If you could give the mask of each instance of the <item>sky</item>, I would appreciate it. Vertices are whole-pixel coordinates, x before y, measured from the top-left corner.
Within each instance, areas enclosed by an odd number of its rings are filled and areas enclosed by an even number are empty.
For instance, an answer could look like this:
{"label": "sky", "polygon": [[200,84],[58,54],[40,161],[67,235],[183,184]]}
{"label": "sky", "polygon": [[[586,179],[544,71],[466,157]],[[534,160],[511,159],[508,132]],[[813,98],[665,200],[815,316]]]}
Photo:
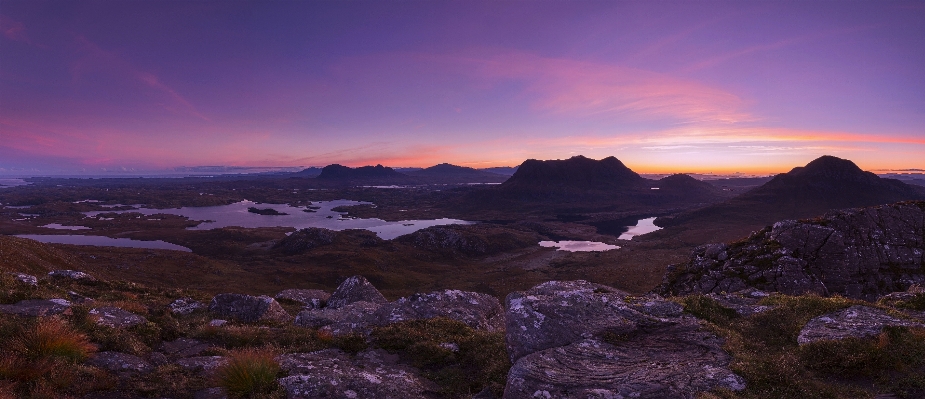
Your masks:
{"label": "sky", "polygon": [[866,170],[925,169],[925,2],[861,1],[472,1],[81,1],[3,0],[0,4],[0,174],[165,170],[182,166],[287,167],[323,165],[425,167],[444,162],[473,167],[515,166],[527,159],[564,159],[578,154],[598,159],[614,155],[636,172],[778,173],[826,154],[850,159]]}

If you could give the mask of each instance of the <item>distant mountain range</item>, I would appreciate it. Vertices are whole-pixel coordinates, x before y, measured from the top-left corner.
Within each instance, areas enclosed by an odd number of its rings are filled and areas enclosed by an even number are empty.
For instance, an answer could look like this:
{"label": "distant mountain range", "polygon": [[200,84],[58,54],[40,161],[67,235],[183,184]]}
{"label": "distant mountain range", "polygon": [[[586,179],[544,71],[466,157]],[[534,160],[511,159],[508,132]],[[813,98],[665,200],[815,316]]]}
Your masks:
{"label": "distant mountain range", "polygon": [[715,226],[715,230],[722,233],[717,238],[731,239],[755,229],[780,220],[808,218],[821,215],[830,210],[881,205],[906,200],[925,200],[925,189],[909,185],[894,179],[882,178],[870,172],[863,171],[851,161],[831,156],[823,156],[802,167],[797,167],[788,172],[777,175],[765,183],[727,201],[677,215],[656,219],[656,224],[664,227],[685,226],[690,229],[701,229],[707,226]]}
{"label": "distant mountain range", "polygon": [[460,183],[501,183],[508,179],[508,176],[467,167],[459,166],[446,163],[442,163],[437,165],[416,171],[406,172],[409,176],[433,179],[442,180],[450,180]]}
{"label": "distant mountain range", "polygon": [[422,169],[406,168],[401,172],[389,167],[378,165],[353,168],[337,164],[328,165],[323,168],[312,167],[291,174],[292,177],[311,178],[317,178],[319,182],[338,184],[395,185],[496,183],[500,183],[506,180],[509,176],[466,167],[445,163]]}

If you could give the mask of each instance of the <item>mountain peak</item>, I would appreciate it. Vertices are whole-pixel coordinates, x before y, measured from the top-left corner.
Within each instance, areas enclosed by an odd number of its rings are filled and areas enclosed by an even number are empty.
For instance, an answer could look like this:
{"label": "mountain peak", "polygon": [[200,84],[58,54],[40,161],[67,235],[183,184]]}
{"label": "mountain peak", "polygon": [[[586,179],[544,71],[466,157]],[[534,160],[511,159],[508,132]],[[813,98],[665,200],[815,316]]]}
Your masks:
{"label": "mountain peak", "polygon": [[849,179],[857,179],[868,174],[862,170],[852,161],[832,156],[826,155],[812,161],[805,166],[795,168],[788,173],[794,176],[807,177],[817,177],[840,180]]}

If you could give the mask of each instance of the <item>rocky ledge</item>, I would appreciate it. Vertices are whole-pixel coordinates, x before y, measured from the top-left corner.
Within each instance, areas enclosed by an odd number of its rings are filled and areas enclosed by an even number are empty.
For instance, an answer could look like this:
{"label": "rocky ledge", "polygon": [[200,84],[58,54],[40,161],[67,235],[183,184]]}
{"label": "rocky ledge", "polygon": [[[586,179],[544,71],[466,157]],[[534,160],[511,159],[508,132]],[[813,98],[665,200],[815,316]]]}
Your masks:
{"label": "rocky ledge", "polygon": [[782,221],[755,233],[743,241],[730,244],[713,244],[697,247],[687,263],[670,266],[662,285],[655,290],[663,295],[681,295],[693,293],[714,293],[739,291],[748,287],[794,295],[813,293],[826,296],[836,294],[856,299],[874,300],[883,295],[925,283],[925,201],[912,201],[874,207],[834,211],[816,219],[796,221]]}

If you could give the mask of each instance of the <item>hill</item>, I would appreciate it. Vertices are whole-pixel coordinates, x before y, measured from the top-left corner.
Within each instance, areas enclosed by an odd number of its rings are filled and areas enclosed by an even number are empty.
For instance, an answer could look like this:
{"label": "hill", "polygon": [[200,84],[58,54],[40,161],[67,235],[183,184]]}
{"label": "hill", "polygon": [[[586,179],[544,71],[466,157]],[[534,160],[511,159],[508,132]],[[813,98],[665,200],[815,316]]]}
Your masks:
{"label": "hill", "polygon": [[779,220],[805,218],[823,214],[829,210],[880,205],[906,200],[925,199],[923,192],[898,180],[881,178],[874,174],[862,170],[851,161],[831,156],[823,156],[802,167],[797,167],[788,172],[776,176],[766,183],[727,201],[670,217],[660,218],[655,224],[664,227],[676,227],[700,232],[704,240],[726,241],[731,240]]}
{"label": "hill", "polygon": [[500,174],[483,171],[468,167],[459,166],[446,163],[443,163],[422,169],[406,173],[410,176],[427,179],[429,181],[435,183],[444,183],[448,184],[457,183],[500,183],[505,181],[508,177]]}
{"label": "hill", "polygon": [[352,168],[337,164],[334,164],[323,167],[317,178],[321,181],[346,183],[349,182],[356,182],[370,184],[417,184],[419,181],[407,175],[398,172],[389,167],[385,167],[381,165]]}

